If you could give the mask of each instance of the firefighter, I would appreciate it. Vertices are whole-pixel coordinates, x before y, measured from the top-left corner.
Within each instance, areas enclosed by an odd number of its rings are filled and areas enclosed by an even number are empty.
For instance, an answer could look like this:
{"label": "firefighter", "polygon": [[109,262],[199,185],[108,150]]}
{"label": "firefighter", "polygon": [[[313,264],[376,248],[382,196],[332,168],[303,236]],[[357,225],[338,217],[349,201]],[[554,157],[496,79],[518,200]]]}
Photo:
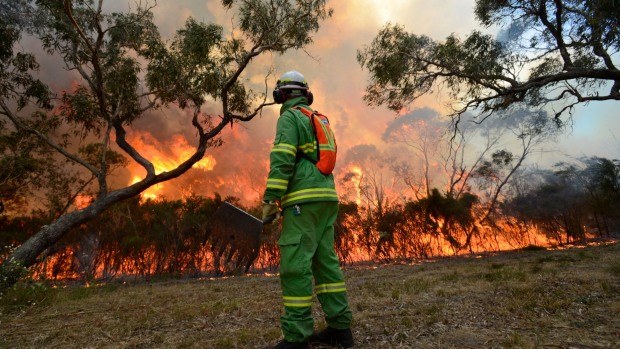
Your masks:
{"label": "firefighter", "polygon": [[[270,156],[270,169],[263,201],[263,218],[276,214],[276,223],[283,214],[282,233],[277,243],[281,249],[280,276],[284,307],[284,313],[281,317],[281,328],[285,338],[273,349],[309,348],[309,342],[317,342],[349,348],[354,344],[350,324],[353,317],[348,305],[345,283],[334,248],[334,223],[337,217],[338,201],[332,171],[336,157],[336,142],[327,118],[309,108],[313,101],[313,96],[303,75],[296,71],[290,71],[282,75],[273,92],[275,102],[282,105],[276,131],[275,139]],[[327,329],[318,333],[313,333],[312,302],[313,291],[312,280],[313,275],[315,280],[314,290],[326,316]]]}

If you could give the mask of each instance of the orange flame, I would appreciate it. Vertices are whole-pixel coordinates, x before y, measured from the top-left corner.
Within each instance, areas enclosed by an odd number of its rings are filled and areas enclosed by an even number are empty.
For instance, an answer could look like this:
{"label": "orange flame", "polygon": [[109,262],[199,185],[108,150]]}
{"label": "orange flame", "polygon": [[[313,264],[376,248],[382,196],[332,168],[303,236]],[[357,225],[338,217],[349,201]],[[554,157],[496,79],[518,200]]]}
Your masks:
{"label": "orange flame", "polygon": [[77,195],[74,200],[73,204],[77,210],[83,209],[84,208],[90,205],[92,200],[93,200],[93,197],[89,195]]}
{"label": "orange flame", "polygon": [[[196,151],[195,147],[190,146],[185,138],[181,135],[174,135],[171,140],[163,144],[156,140],[151,134],[138,132],[133,131],[128,136],[128,141],[139,153],[153,164],[156,174],[169,171],[174,169],[192,156]],[[146,175],[146,170],[138,164],[132,163],[128,167],[131,172],[131,180],[130,185],[134,184],[142,180]],[[161,195],[166,185],[165,183],[159,183],[147,189],[141,194],[143,199],[150,198],[155,199]],[[199,168],[208,171],[212,171],[217,162],[212,155],[208,155],[193,165],[194,168]]]}
{"label": "orange flame", "polygon": [[357,205],[361,205],[361,192],[360,185],[362,178],[363,173],[360,167],[353,167],[352,169],[351,167],[351,172],[355,173],[356,175],[352,180],[352,181],[354,185],[354,189],[356,193],[356,198],[355,200]]}

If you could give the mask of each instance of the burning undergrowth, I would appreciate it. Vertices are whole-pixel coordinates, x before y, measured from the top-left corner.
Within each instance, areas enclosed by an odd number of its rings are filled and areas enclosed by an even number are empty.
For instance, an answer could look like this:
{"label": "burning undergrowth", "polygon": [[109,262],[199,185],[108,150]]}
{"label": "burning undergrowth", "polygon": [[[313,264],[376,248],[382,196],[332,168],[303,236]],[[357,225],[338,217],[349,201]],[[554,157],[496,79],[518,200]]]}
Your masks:
{"label": "burning undergrowth", "polygon": [[[227,254],[218,259],[212,246],[206,241],[205,230],[209,219],[225,201],[229,201],[256,216],[260,216],[260,207],[244,207],[237,198],[216,196],[211,197],[189,196],[182,200],[148,199],[136,198],[117,204],[100,216],[75,230],[41,257],[36,278],[56,281],[107,282],[117,279],[126,280],[153,280],[167,278],[239,275],[243,270],[223,261]],[[435,257],[519,249],[529,246],[548,246],[584,241],[589,237],[598,236],[596,230],[591,228],[580,230],[581,234],[563,230],[561,225],[556,230],[542,229],[529,222],[505,215],[489,215],[483,223],[473,218],[483,207],[472,198],[460,201],[441,195],[435,189],[430,197],[418,201],[384,206],[381,211],[369,209],[354,202],[341,202],[339,216],[335,226],[335,249],[344,265],[358,264],[362,262],[408,264]],[[280,226],[266,225],[263,232],[260,253],[249,273],[277,272],[279,261],[279,250],[276,242],[280,235]],[[4,223],[7,229],[29,228],[34,224],[24,219]]]}
{"label": "burning undergrowth", "polygon": [[[355,267],[344,269],[348,297],[354,314],[353,331],[359,348],[530,348],[541,347],[564,348],[616,348],[619,344],[620,276],[619,243],[559,251],[530,251],[504,254],[482,259],[456,258],[430,263],[372,268]],[[281,336],[279,324],[282,308],[279,278],[271,276],[129,284],[115,283],[94,287],[67,286],[49,290],[36,304],[10,308],[0,329],[0,347],[74,348],[97,347],[119,348],[130,347],[168,348],[175,347],[198,348],[263,348],[277,342]],[[318,330],[326,325],[316,297],[313,302],[313,313]]]}
{"label": "burning undergrowth", "polygon": [[[489,128],[464,130],[450,143],[443,132],[447,125],[436,111],[425,109],[401,117],[388,126],[382,138],[395,146],[385,150],[370,144],[358,144],[345,151],[335,173],[340,200],[339,213],[335,228],[335,249],[342,263],[348,265],[364,262],[406,264],[434,257],[519,249],[529,246],[553,246],[583,241],[589,238],[614,239],[620,229],[620,162],[594,157],[581,159],[576,163],[560,163],[551,170],[532,170],[522,164],[544,135],[531,130],[531,125],[538,125],[539,116],[525,113],[511,124],[490,124]],[[240,270],[220,258],[204,237],[208,221],[225,200],[259,217],[262,211],[258,203],[264,188],[268,167],[267,157],[256,154],[270,149],[270,141],[257,143],[243,130],[234,127],[224,140],[244,151],[231,153],[224,147],[210,148],[210,153],[183,176],[147,189],[140,196],[116,204],[94,219],[74,230],[40,256],[38,277],[63,281],[108,281],[121,278],[148,280],[165,277],[196,277],[239,274]],[[169,171],[187,158],[193,149],[182,135],[160,138],[133,130],[127,139],[150,159],[157,173]],[[0,246],[18,245],[51,221],[48,213],[38,211],[27,217],[0,216]],[[268,225],[263,231],[260,253],[250,272],[276,272],[280,260],[277,243],[281,227]],[[499,146],[502,135],[509,131],[521,135],[522,150],[514,153]],[[143,169],[135,164],[127,167],[129,184],[144,177]],[[89,204],[89,194],[76,196],[75,209]],[[478,144],[486,144],[474,157],[470,156],[475,148],[472,139],[478,137]],[[222,188],[225,197],[216,194]]]}

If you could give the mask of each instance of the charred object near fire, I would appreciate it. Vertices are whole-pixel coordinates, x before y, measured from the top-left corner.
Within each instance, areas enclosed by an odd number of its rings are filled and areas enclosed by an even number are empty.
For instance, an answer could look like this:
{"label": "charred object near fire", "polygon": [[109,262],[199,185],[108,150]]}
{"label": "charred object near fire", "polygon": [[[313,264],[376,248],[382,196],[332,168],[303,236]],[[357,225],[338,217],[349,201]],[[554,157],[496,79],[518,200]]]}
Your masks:
{"label": "charred object near fire", "polygon": [[244,265],[244,273],[248,271],[258,256],[260,251],[260,238],[264,224],[268,224],[275,219],[275,215],[271,215],[263,220],[257,218],[227,202],[225,202],[215,213],[208,222],[206,229],[205,239],[203,245],[210,241],[211,249],[214,257],[215,271],[220,273],[222,258],[224,257],[224,264],[228,264],[235,258],[233,263],[235,271]]}

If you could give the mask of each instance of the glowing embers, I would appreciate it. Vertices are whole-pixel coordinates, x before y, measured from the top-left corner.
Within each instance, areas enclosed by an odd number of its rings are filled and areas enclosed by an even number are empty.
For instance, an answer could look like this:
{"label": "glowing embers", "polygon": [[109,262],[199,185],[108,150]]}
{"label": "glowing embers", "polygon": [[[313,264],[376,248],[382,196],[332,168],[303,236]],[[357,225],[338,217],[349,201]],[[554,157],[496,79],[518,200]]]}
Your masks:
{"label": "glowing embers", "polygon": [[[173,170],[186,161],[196,152],[196,146],[191,146],[183,136],[178,134],[173,136],[169,141],[161,142],[154,138],[151,134],[144,132],[133,131],[128,133],[127,140],[142,156],[153,164],[156,174]],[[149,198],[154,199],[160,197],[172,184],[169,182],[165,182],[154,185],[141,193],[143,199]],[[146,175],[146,170],[138,164],[134,162],[127,166],[131,173],[131,180],[130,185],[134,184],[142,180]],[[206,155],[191,167],[201,169],[205,171],[212,171],[217,162],[212,155]],[[191,187],[175,188],[184,195],[191,193]]]}

